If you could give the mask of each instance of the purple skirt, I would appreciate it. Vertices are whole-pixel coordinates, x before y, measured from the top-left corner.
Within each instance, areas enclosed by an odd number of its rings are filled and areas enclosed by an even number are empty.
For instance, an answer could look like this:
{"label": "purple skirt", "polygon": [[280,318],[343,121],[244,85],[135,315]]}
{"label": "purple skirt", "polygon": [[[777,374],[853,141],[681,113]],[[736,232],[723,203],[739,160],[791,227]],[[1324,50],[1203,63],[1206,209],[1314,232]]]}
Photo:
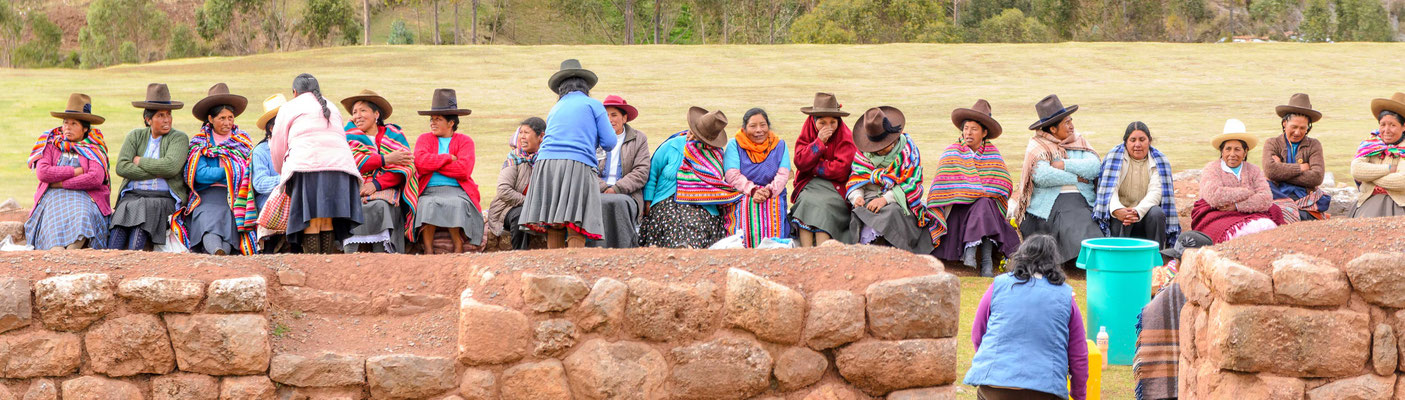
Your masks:
{"label": "purple skirt", "polygon": [[952,206],[946,220],[948,230],[932,253],[935,257],[945,260],[961,260],[967,244],[979,242],[980,240],[988,238],[996,242],[999,251],[1006,255],[1013,254],[1018,248],[1021,242],[1017,232],[1004,218],[993,199],[989,198],[981,198],[970,204],[961,204]]}

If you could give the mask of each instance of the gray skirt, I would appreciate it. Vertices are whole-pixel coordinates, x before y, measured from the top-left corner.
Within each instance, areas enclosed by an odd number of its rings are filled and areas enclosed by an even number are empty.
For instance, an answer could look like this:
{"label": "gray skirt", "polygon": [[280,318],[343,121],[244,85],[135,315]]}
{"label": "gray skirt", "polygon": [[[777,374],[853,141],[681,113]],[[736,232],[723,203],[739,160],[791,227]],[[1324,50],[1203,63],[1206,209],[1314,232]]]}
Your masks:
{"label": "gray skirt", "polygon": [[1358,218],[1388,217],[1405,215],[1405,206],[1397,205],[1388,195],[1380,194],[1374,194],[1369,197],[1352,211],[1351,218]]}
{"label": "gray skirt", "polygon": [[916,217],[911,215],[905,215],[899,205],[890,203],[882,208],[876,214],[865,208],[856,208],[851,211],[853,216],[850,220],[850,234],[857,238],[862,236],[864,228],[871,228],[891,246],[917,254],[930,254],[934,248],[929,232],[925,229],[918,226]]}
{"label": "gray skirt", "polygon": [[1084,239],[1104,237],[1100,228],[1092,218],[1092,209],[1081,193],[1061,193],[1056,199],[1048,219],[1043,218],[1027,213],[1019,227],[1023,240],[1028,240],[1030,236],[1038,234],[1050,235],[1056,240],[1060,257],[1056,262],[1065,263],[1078,257]]}
{"label": "gray skirt", "polygon": [[605,194],[601,193],[601,201],[604,232],[599,245],[606,248],[629,248],[638,247],[639,206],[630,195],[618,194]]}
{"label": "gray skirt", "polygon": [[851,216],[849,204],[833,185],[830,181],[817,178],[808,182],[798,195],[795,203],[791,210],[791,218],[798,228],[810,231],[817,231],[827,233],[834,239],[844,243],[851,244],[855,243],[853,232],[849,229]]}
{"label": "gray skirt", "polygon": [[476,246],[482,244],[485,223],[482,214],[473,204],[461,187],[457,186],[436,186],[428,188],[420,195],[414,225],[416,232],[424,225],[430,225],[442,228],[461,228],[467,239],[467,243]]}
{"label": "gray skirt", "polygon": [[602,239],[604,231],[604,226],[598,175],[592,167],[578,161],[557,159],[538,160],[533,171],[519,224],[538,232],[548,229],[561,228],[568,224],[574,225],[574,231],[584,233],[588,239]]}
{"label": "gray skirt", "polygon": [[165,244],[169,223],[169,218],[176,210],[176,199],[168,192],[131,190],[121,195],[114,208],[112,216],[112,227],[138,228],[150,235],[150,242],[157,245]]}
{"label": "gray skirt", "polygon": [[198,192],[201,202],[192,210],[187,221],[188,239],[191,251],[211,253],[219,249],[206,249],[203,242],[206,235],[215,235],[227,248],[222,249],[228,252],[239,247],[239,236],[235,230],[233,214],[228,203],[226,187],[213,186]]}
{"label": "gray skirt", "polygon": [[357,246],[350,246],[357,244],[383,244],[384,252],[398,252],[404,249],[404,217],[397,207],[384,200],[372,200],[362,204],[362,215],[364,219],[363,224],[351,230],[352,236],[344,241],[343,246],[349,253]]}

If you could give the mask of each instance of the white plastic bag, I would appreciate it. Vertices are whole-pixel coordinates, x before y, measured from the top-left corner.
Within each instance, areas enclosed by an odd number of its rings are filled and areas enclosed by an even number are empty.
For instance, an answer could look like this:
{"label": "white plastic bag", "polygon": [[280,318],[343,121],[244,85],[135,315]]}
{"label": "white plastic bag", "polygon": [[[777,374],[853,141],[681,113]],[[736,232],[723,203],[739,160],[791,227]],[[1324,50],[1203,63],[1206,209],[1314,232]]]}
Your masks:
{"label": "white plastic bag", "polygon": [[168,230],[166,240],[166,244],[154,246],[153,249],[156,252],[171,253],[185,253],[189,252],[188,248],[184,245],[182,238],[175,234],[174,230]]}
{"label": "white plastic bag", "polygon": [[765,238],[755,247],[758,249],[784,249],[795,248],[796,246],[793,240],[789,238]]}
{"label": "white plastic bag", "polygon": [[2,240],[0,240],[0,251],[23,251],[34,250],[34,247],[29,245],[22,245],[14,244],[12,237],[7,236]]}
{"label": "white plastic bag", "polygon": [[718,241],[708,248],[711,249],[741,249],[746,247],[746,241],[744,233],[737,233],[726,237]]}

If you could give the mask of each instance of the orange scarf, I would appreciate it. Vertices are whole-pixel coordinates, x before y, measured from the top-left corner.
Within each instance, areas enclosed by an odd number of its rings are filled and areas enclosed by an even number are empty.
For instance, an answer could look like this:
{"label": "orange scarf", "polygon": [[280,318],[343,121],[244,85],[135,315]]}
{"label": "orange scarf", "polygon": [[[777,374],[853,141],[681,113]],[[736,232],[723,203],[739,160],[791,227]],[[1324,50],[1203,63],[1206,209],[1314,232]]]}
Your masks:
{"label": "orange scarf", "polygon": [[779,141],[778,135],[773,131],[768,131],[768,135],[765,141],[758,144],[752,141],[743,128],[735,135],[735,140],[739,147],[745,151],[750,159],[754,163],[759,163],[764,162],[777,145]]}

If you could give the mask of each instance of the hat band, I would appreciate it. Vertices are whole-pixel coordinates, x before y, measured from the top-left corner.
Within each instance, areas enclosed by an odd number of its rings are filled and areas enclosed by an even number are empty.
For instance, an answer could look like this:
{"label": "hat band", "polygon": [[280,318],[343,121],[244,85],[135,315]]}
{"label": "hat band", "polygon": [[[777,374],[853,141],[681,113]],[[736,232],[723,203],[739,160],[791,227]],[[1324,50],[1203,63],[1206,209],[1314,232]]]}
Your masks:
{"label": "hat band", "polygon": [[1041,118],[1038,122],[1038,124],[1042,124],[1046,122],[1047,122],[1055,116],[1056,116],[1067,111],[1067,107],[1063,108],[1062,108],[1049,116],[1044,118]]}
{"label": "hat band", "polygon": [[170,101],[156,100],[146,100],[145,102],[149,103],[164,104],[172,104],[172,102]]}

